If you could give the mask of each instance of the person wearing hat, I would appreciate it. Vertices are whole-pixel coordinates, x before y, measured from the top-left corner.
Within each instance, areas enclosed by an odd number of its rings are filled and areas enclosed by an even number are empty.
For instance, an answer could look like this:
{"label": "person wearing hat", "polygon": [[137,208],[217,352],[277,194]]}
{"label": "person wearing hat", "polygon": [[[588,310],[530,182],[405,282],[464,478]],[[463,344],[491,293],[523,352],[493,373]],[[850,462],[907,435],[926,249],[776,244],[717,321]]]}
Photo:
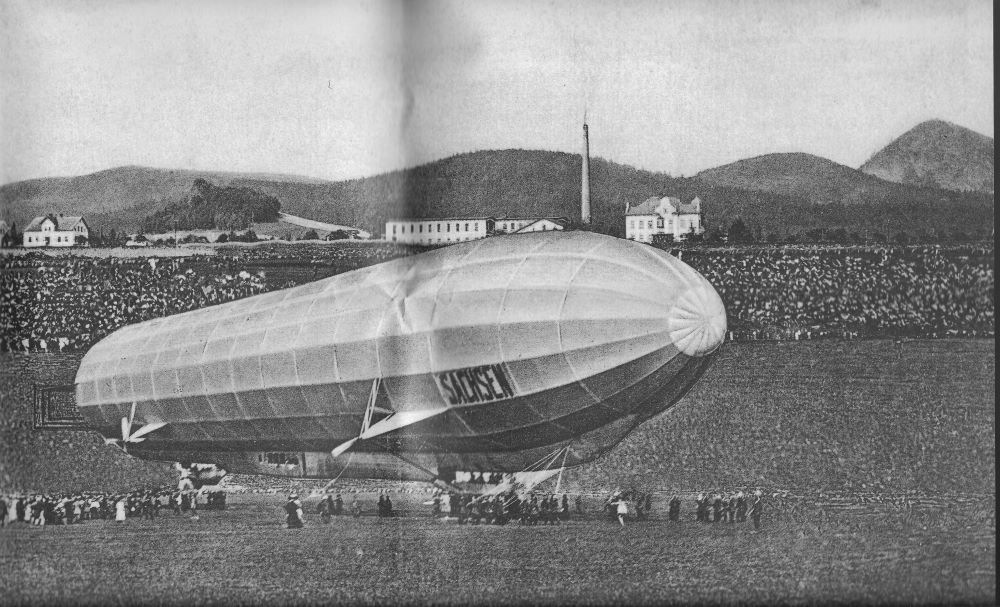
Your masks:
{"label": "person wearing hat", "polygon": [[286,527],[290,529],[293,528],[302,528],[304,524],[302,518],[302,506],[296,494],[291,494],[287,502],[284,507],[286,514]]}

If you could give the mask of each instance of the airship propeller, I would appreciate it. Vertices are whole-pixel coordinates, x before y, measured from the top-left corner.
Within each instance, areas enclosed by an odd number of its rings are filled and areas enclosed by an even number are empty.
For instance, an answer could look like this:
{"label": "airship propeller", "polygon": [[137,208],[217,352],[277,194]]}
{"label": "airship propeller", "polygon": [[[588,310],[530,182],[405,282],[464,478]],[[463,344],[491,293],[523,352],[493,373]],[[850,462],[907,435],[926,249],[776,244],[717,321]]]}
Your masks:
{"label": "airship propeller", "polygon": [[136,403],[133,401],[129,417],[121,417],[121,438],[109,438],[105,439],[105,444],[113,444],[119,446],[123,451],[127,453],[127,444],[135,444],[144,441],[146,435],[166,425],[164,422],[156,422],[144,425],[132,433],[132,426],[134,421],[136,410]]}

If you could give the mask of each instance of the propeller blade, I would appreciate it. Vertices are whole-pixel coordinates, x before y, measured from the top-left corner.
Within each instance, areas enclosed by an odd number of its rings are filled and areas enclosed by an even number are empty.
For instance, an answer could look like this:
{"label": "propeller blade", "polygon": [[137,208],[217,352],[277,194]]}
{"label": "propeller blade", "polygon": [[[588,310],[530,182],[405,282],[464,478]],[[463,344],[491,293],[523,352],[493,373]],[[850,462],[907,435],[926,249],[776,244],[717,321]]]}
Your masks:
{"label": "propeller blade", "polygon": [[136,439],[152,432],[166,425],[166,422],[154,422],[156,423],[151,423],[144,426],[128,437],[128,442],[137,442]]}
{"label": "propeller blade", "polygon": [[331,453],[334,458],[338,457],[348,450],[358,439],[354,438],[336,447]]}
{"label": "propeller blade", "polygon": [[127,417],[123,417],[121,420],[121,432],[122,430],[121,440],[125,440],[129,437],[130,431],[130,423]]}

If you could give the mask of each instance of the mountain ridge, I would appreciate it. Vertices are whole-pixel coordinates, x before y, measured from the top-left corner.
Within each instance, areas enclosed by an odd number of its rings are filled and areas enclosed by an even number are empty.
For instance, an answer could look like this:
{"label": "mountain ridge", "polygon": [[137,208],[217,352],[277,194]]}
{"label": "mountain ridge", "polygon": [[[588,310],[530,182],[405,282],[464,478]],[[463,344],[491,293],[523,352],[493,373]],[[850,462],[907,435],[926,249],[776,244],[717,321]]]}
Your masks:
{"label": "mountain ridge", "polygon": [[[282,181],[271,174],[161,169],[133,165],[109,169],[83,176],[31,180],[0,186],[0,202],[5,218],[23,226],[31,217],[49,212],[84,214],[93,227],[136,230],[143,218],[185,195],[197,177],[219,185],[248,187],[280,199],[283,212],[381,233],[386,218],[403,216],[428,217],[470,214],[579,217],[581,155],[539,150],[505,149],[460,153],[419,166],[351,180],[331,181],[294,176]],[[790,234],[816,228],[842,227],[860,232],[874,223],[891,232],[941,226],[940,205],[949,205],[948,229],[967,231],[992,222],[992,196],[891,183],[824,158],[806,153],[765,154],[709,169],[693,177],[675,177],[598,158],[591,158],[592,217],[597,231],[623,236],[626,205],[636,205],[651,196],[701,197],[707,226],[724,229],[737,217],[761,231]]]}
{"label": "mountain ridge", "polygon": [[953,123],[938,119],[932,119],[920,123],[895,139],[873,155],[858,170],[891,182],[944,188],[954,190],[994,193],[994,142],[993,138]]}

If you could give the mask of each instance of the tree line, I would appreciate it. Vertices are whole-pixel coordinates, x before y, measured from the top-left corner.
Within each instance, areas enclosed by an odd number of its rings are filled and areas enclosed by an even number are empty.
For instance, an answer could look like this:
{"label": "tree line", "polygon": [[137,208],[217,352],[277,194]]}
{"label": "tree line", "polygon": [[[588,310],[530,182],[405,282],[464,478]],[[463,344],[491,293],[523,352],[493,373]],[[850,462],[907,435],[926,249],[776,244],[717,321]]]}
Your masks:
{"label": "tree line", "polygon": [[176,229],[193,230],[198,229],[245,230],[255,223],[271,223],[277,221],[281,205],[277,198],[246,187],[216,186],[199,177],[194,182],[190,193],[182,200],[170,203],[165,207],[146,216],[141,223],[141,233],[163,233]]}

